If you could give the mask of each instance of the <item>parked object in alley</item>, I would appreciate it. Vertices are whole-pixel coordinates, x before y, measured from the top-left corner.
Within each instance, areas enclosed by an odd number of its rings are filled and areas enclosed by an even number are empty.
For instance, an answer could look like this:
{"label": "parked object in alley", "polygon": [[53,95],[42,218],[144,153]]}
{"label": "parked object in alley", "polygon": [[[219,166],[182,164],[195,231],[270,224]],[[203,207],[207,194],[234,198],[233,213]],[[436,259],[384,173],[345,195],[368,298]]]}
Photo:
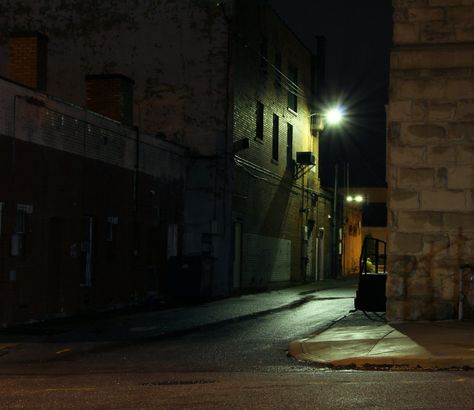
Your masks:
{"label": "parked object in alley", "polygon": [[355,309],[367,312],[385,312],[386,308],[386,296],[385,291],[387,275],[386,270],[386,242],[378,239],[367,236],[364,240],[360,260],[359,282],[358,289],[356,293],[355,304]]}

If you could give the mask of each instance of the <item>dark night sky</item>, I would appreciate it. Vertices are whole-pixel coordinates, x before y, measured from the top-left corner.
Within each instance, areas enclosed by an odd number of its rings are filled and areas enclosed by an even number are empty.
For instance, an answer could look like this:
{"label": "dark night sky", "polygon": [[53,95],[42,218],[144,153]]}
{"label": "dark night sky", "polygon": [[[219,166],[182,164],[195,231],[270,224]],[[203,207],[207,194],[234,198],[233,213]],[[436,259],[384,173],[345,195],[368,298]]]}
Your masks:
{"label": "dark night sky", "polygon": [[343,126],[331,129],[327,128],[321,135],[320,150],[321,178],[324,185],[329,186],[333,184],[333,173],[335,162],[339,163],[340,170],[344,162],[350,163],[350,182],[352,186],[382,186],[385,182],[385,106],[388,96],[389,51],[391,43],[392,25],[392,15],[391,0],[269,0],[274,8],[311,51],[316,52],[316,36],[321,35],[326,36],[326,83],[327,91],[324,97],[325,104],[339,103],[346,108],[348,116]]}

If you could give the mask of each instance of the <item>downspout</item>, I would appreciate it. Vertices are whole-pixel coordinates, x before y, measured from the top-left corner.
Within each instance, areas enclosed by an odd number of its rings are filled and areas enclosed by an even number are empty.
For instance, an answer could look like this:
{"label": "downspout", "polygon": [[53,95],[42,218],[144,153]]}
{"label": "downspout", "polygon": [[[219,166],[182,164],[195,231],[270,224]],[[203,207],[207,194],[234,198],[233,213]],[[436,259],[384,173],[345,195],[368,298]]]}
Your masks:
{"label": "downspout", "polygon": [[135,160],[134,172],[133,183],[133,200],[134,204],[133,211],[133,225],[134,247],[133,254],[135,263],[139,254],[139,246],[138,223],[138,183],[139,161],[139,148],[140,144],[139,133],[139,128],[134,126],[136,147]]}
{"label": "downspout", "polygon": [[[233,160],[233,153],[231,149],[232,145],[230,140],[233,138],[232,130],[229,125],[234,103],[230,101],[232,95],[231,88],[232,49],[232,36],[233,28],[231,19],[228,16],[222,3],[217,4],[221,8],[224,19],[227,24],[227,51],[226,74],[226,88],[225,111],[225,145],[224,143],[225,178],[229,181],[228,185],[224,180],[224,187],[223,218],[224,222],[223,231],[223,237],[224,243],[231,244],[232,240],[225,241],[226,235],[231,233],[232,229],[227,232],[227,223],[231,229],[232,219],[232,202],[233,180],[233,172],[232,168]],[[228,284],[227,288],[229,295],[233,290],[233,266],[231,257],[233,250],[229,247],[227,254]]]}
{"label": "downspout", "polygon": [[12,133],[12,137],[11,158],[11,165],[12,175],[15,169],[16,146],[15,142],[16,140],[16,118],[17,104],[17,100],[19,97],[18,95],[14,95],[13,108],[13,116]]}

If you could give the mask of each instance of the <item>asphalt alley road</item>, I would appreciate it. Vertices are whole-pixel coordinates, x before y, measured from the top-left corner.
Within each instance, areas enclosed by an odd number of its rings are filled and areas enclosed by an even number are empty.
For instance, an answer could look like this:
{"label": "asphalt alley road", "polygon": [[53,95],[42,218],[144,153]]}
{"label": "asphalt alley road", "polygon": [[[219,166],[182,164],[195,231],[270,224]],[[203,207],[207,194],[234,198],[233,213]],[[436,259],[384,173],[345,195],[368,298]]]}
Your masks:
{"label": "asphalt alley road", "polygon": [[75,408],[133,409],[192,408],[206,409],[239,408],[278,409],[299,408],[341,409],[345,408],[422,409],[472,409],[474,397],[474,374],[470,372],[412,372],[338,371],[316,368],[286,356],[288,342],[317,331],[347,313],[353,306],[354,287],[312,292],[302,296],[305,303],[290,309],[245,320],[204,329],[186,335],[133,345],[109,351],[68,358],[62,361],[11,366],[0,370],[0,408],[62,409]]}

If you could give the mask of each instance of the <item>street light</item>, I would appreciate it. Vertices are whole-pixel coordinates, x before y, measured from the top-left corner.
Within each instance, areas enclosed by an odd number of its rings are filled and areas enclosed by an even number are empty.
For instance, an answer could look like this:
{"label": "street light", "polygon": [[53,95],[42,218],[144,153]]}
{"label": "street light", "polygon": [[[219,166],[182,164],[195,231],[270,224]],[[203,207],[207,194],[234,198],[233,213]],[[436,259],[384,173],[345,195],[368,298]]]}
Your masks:
{"label": "street light", "polygon": [[362,195],[359,194],[354,196],[353,195],[349,195],[346,197],[346,201],[349,202],[355,202],[359,203],[363,202],[364,198]]}
{"label": "street light", "polygon": [[342,109],[338,106],[332,108],[325,113],[325,117],[328,124],[331,125],[338,125],[342,120],[344,115]]}
{"label": "street light", "polygon": [[323,131],[326,125],[333,126],[339,125],[344,119],[344,109],[339,106],[335,106],[322,112],[317,112],[310,114],[312,132],[314,131],[319,132]]}

